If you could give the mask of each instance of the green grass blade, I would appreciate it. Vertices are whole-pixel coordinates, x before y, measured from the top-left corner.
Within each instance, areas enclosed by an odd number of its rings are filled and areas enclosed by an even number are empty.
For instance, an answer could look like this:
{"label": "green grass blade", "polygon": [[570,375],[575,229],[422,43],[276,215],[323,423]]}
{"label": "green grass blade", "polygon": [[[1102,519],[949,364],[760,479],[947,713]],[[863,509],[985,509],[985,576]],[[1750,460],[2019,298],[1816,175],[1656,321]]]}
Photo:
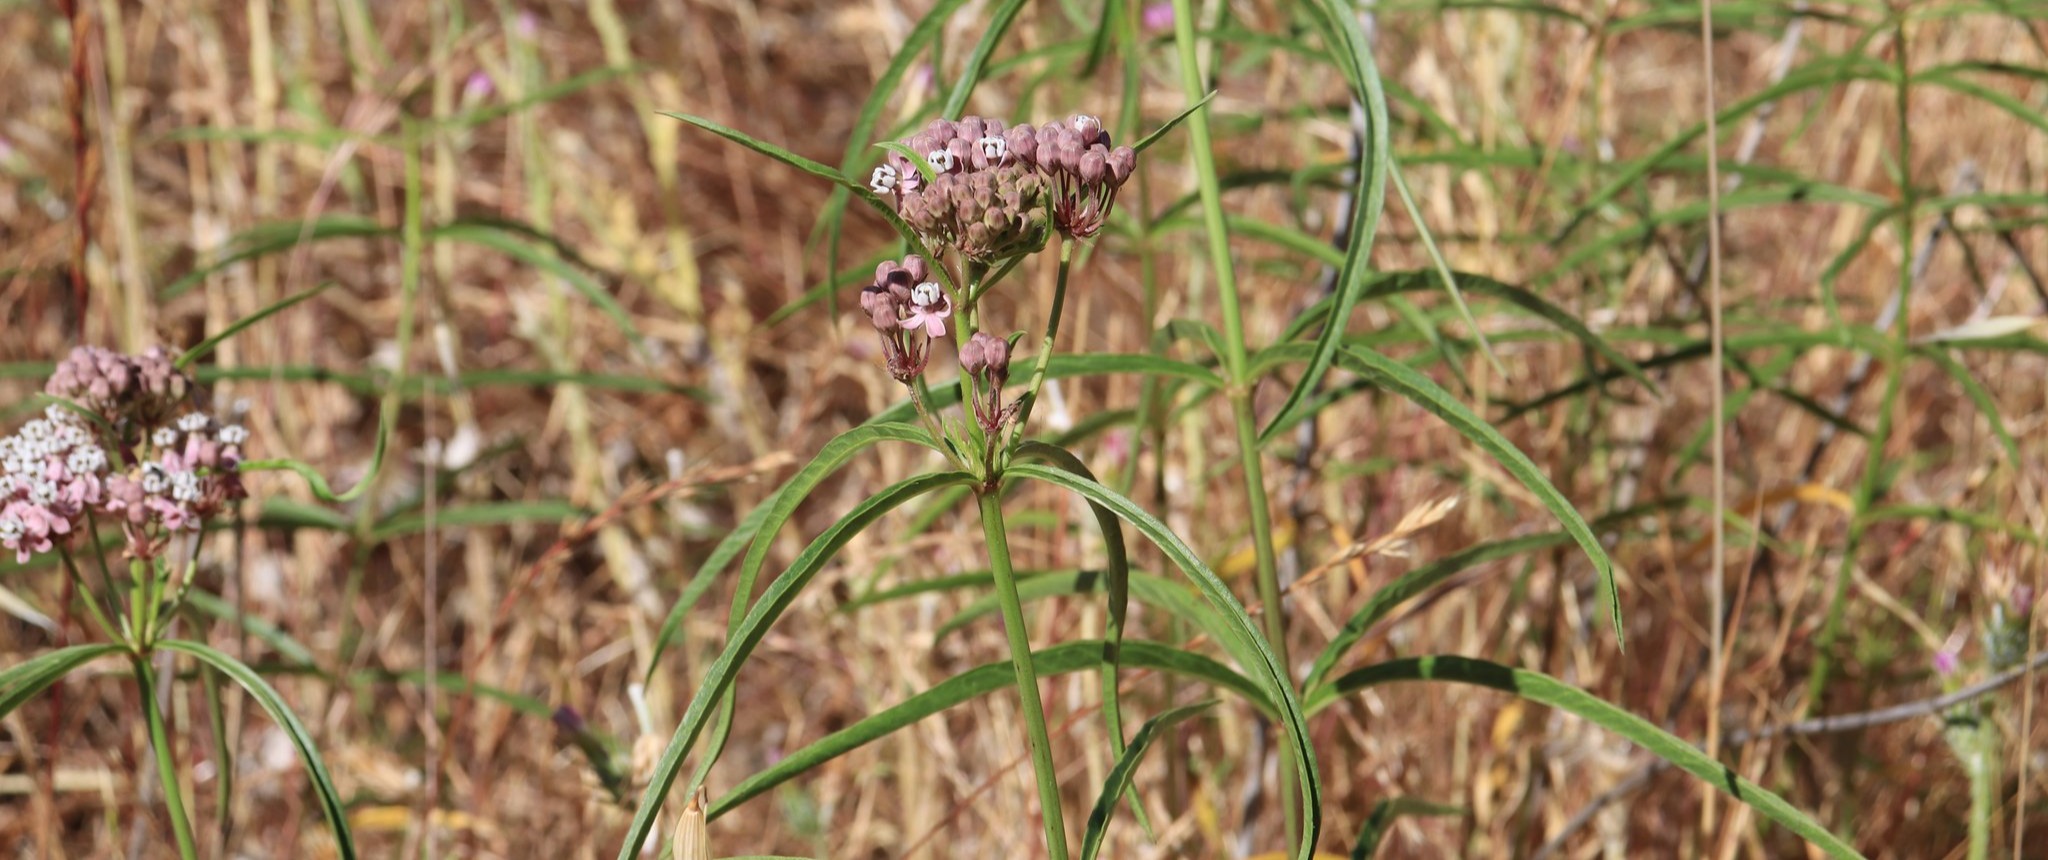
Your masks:
{"label": "green grass blade", "polygon": [[358,216],[346,215],[329,215],[309,222],[294,220],[259,225],[233,237],[225,245],[226,255],[212,263],[181,276],[158,292],[158,301],[167,302],[180,296],[209,277],[241,263],[291,249],[301,244],[331,239],[396,237],[398,230]]}
{"label": "green grass blade", "polygon": [[[1006,659],[962,672],[910,698],[795,750],[773,765],[746,778],[707,808],[707,818],[714,819],[775,787],[811,771],[836,758],[936,714],[981,697],[1013,688],[1015,667]],[[1125,656],[1130,666],[1157,670],[1197,680],[1238,694],[1267,714],[1274,712],[1261,687],[1228,667],[1209,658],[1159,643],[1133,640],[1125,643]],[[1081,640],[1033,652],[1033,665],[1041,677],[1100,669],[1101,641]]]}
{"label": "green grass blade", "polygon": [[1913,347],[1912,352],[1929,359],[1960,386],[1986,420],[2001,444],[2009,465],[2020,469],[2022,462],[2016,439],[2012,436],[2003,420],[1995,398],[1990,393],[1961,362],[1955,359],[1940,343]]}
{"label": "green grass blade", "polygon": [[199,358],[208,354],[221,343],[253,325],[273,315],[314,297],[333,285],[330,281],[281,300],[235,322],[220,332],[208,338],[181,354],[174,363],[175,367],[183,369]]}
{"label": "green grass blade", "polygon": [[990,13],[982,36],[962,68],[959,78],[949,92],[941,114],[948,119],[959,119],[993,53],[995,46],[1004,38],[1024,4],[1024,0],[1005,0]]}
{"label": "green grass blade", "polygon": [[655,769],[637,807],[632,824],[618,854],[619,860],[636,860],[652,832],[663,803],[678,776],[683,761],[703,731],[715,704],[725,699],[738,670],[774,622],[829,559],[853,537],[885,513],[925,493],[945,487],[971,485],[979,479],[962,471],[923,475],[900,482],[867,499],[818,536],[753,605],[708,670]]}
{"label": "green grass blade", "polygon": [[1087,822],[1079,860],[1094,860],[1100,852],[1110,818],[1119,796],[1131,791],[1131,785],[1136,769],[1158,735],[1175,725],[1204,711],[1216,704],[1214,699],[1175,708],[1152,718],[1145,723],[1110,771]]}
{"label": "green grass blade", "polygon": [[1309,702],[1313,711],[1342,697],[1379,684],[1416,681],[1462,683],[1504,691],[1533,702],[1563,710],[1628,739],[1654,755],[1708,783],[1807,840],[1833,858],[1859,858],[1861,854],[1777,795],[1742,777],[1687,742],[1590,693],[1540,673],[1464,657],[1438,656],[1396,660],[1361,668],[1338,678],[1329,696]]}
{"label": "green grass blade", "polygon": [[344,805],[308,731],[273,688],[250,668],[224,653],[200,643],[182,640],[167,640],[159,643],[157,647],[189,655],[236,681],[289,737],[301,758],[335,839],[338,855],[346,860],[357,856]]}
{"label": "green grass blade", "polygon": [[1389,174],[1398,196],[1415,227],[1435,270],[1465,324],[1470,328],[1481,350],[1498,375],[1504,378],[1509,375],[1493,351],[1485,333],[1473,316],[1454,277],[1414,199],[1398,163],[1390,157]]}
{"label": "green grass blade", "polygon": [[1460,807],[1438,804],[1407,797],[1394,797],[1376,802],[1350,854],[1350,860],[1368,860],[1375,856],[1386,831],[1396,819],[1402,816],[1463,816],[1467,811]]}
{"label": "green grass blade", "polygon": [[610,318],[637,348],[644,348],[644,337],[629,315],[607,288],[583,270],[547,248],[538,245],[514,232],[478,224],[453,224],[434,229],[428,238],[470,244],[491,249],[561,279]]}
{"label": "green grass blade", "polygon": [[1593,563],[1608,608],[1618,647],[1626,648],[1624,627],[1611,559],[1574,506],[1524,453],[1434,382],[1407,366],[1370,350],[1346,348],[1341,354],[1344,368],[1370,380],[1373,384],[1399,395],[1437,415],[1459,433],[1486,452],[1550,510]]}
{"label": "green grass blade", "polygon": [[1288,673],[1265,642],[1262,632],[1227,586],[1190,547],[1160,521],[1128,499],[1102,485],[1047,466],[1026,463],[1011,465],[1005,477],[1044,481],[1069,490],[1103,505],[1142,533],[1193,582],[1230,627],[1221,645],[1233,653],[1275,702],[1294,757],[1301,794],[1303,815],[1302,840],[1296,851],[1300,860],[1309,860],[1321,827],[1320,778],[1301,707]]}

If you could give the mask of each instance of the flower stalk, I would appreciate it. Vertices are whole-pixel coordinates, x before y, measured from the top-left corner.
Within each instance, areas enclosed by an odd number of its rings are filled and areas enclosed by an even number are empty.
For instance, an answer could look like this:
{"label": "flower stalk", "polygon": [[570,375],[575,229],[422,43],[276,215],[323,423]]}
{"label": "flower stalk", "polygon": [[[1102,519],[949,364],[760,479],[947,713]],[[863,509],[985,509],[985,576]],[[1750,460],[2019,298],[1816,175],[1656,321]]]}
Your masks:
{"label": "flower stalk", "polygon": [[1018,689],[1041,806],[1041,815],[1049,856],[1054,860],[1067,860],[1068,856],[1058,782],[1051,755],[1049,736],[1020,599],[1012,566],[1001,507],[1000,488],[982,490],[978,496],[982,524]]}

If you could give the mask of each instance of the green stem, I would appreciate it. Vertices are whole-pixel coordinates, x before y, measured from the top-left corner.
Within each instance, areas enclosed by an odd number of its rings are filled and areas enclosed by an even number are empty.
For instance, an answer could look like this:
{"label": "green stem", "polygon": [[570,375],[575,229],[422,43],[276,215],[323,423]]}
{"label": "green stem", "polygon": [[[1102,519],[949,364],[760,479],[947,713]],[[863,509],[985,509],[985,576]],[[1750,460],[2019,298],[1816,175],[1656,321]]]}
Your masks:
{"label": "green stem", "polygon": [[1897,128],[1902,201],[1899,207],[1901,258],[1890,348],[1882,356],[1886,364],[1886,384],[1879,406],[1878,421],[1869,439],[1862,475],[1853,500],[1857,516],[1851,523],[1838,568],[1824,625],[1815,644],[1816,654],[1804,710],[1809,712],[1819,704],[1832,668],[1832,655],[1845,615],[1849,587],[1867,522],[1861,515],[1873,507],[1885,472],[1884,453],[1893,428],[1898,397],[1902,389],[1904,364],[1910,347],[1909,312],[1913,280],[1914,211],[1918,200],[1911,181],[1911,140],[1909,126],[1909,92],[1911,80],[1904,17],[1896,21],[1897,105]]}
{"label": "green stem", "polygon": [[138,655],[132,660],[138,681],[151,744],[155,754],[155,765],[181,859],[196,860],[197,851],[177,777],[177,770],[163,716],[157,702],[155,674],[146,657]]}
{"label": "green stem", "polygon": [[117,629],[110,621],[109,617],[99,603],[99,597],[85,581],[68,549],[59,549],[60,556],[76,591],[82,599],[95,622],[110,640],[118,641],[120,637]]}
{"label": "green stem", "polygon": [[1041,814],[1049,855],[1054,860],[1065,860],[1068,856],[1058,782],[1051,755],[1050,742],[1022,609],[1008,547],[999,489],[987,489],[979,494],[981,519],[1019,692],[1042,810]]}
{"label": "green stem", "polygon": [[1055,291],[1042,344],[1035,361],[1031,378],[1021,399],[1014,432],[1021,439],[1045,378],[1061,321],[1068,288],[1073,241],[1061,239]]}
{"label": "green stem", "polygon": [[[1264,622],[1270,646],[1284,671],[1290,666],[1269,507],[1265,491],[1252,396],[1256,381],[1249,372],[1240,300],[1233,270],[1207,111],[1196,111],[1187,121],[1212,265],[1217,280],[1219,305],[1224,325],[1224,358],[1245,483],[1256,563],[1256,583],[1264,609]],[[1191,0],[1174,0],[1176,41],[1179,54],[1184,95],[1191,103],[1205,97],[1197,53]],[[1276,779],[1289,845],[1297,839],[1297,801],[1292,783],[1283,776],[1294,766],[1283,747],[1280,778]]]}

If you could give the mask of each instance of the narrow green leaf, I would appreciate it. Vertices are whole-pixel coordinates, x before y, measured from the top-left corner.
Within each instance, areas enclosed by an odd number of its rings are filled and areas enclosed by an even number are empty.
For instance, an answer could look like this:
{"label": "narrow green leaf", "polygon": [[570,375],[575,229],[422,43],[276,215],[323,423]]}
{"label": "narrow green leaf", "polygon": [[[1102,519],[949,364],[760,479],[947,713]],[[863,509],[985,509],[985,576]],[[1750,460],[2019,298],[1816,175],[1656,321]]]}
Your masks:
{"label": "narrow green leaf", "polygon": [[1397,817],[1405,816],[1463,816],[1467,811],[1460,807],[1438,804],[1407,797],[1393,797],[1376,802],[1350,855],[1350,860],[1370,860],[1376,853],[1386,831]]}
{"label": "narrow green leaf", "polygon": [[1217,96],[1217,91],[1213,90],[1159,127],[1146,135],[1133,145],[1134,150],[1141,153],[1157,142],[1184,122],[1196,112],[1207,106]]}
{"label": "narrow green leaf", "polygon": [[110,643],[88,643],[60,648],[23,661],[0,671],[0,717],[5,717],[42,691],[78,667],[98,658],[124,652],[123,646]]}
{"label": "narrow green leaf", "polygon": [[[1013,689],[1014,666],[1007,658],[960,673],[908,699],[797,749],[767,768],[748,777],[708,807],[707,818],[714,819],[781,784],[809,772],[838,757],[941,712],[989,694]],[[1238,694],[1268,715],[1275,712],[1261,687],[1214,659],[1159,643],[1135,640],[1124,642],[1124,657],[1129,665],[1162,671],[1201,681]],[[1080,640],[1033,652],[1033,666],[1040,677],[1101,669],[1101,641]]]}
{"label": "narrow green leaf", "polygon": [[783,574],[774,580],[737,627],[718,657],[712,662],[650,778],[618,856],[620,860],[636,860],[653,829],[663,803],[679,773],[683,761],[702,732],[715,704],[725,699],[737,671],[774,622],[829,559],[853,537],[885,513],[924,493],[950,486],[971,485],[979,479],[962,471],[923,475],[900,482],[865,500],[812,541]]}
{"label": "narrow green leaf", "polygon": [[610,318],[636,347],[644,346],[644,337],[627,312],[613,296],[610,290],[583,270],[549,249],[541,247],[511,231],[474,223],[464,223],[437,227],[428,234],[428,239],[453,241],[489,248],[559,278]]}
{"label": "narrow green leaf", "polygon": [[1367,349],[1346,348],[1341,354],[1345,369],[1363,376],[1379,387],[1395,393],[1439,416],[1461,435],[1480,447],[1551,511],[1592,562],[1608,607],[1618,647],[1626,648],[1625,633],[1611,559],[1571,502],[1563,495],[1525,454],[1441,387],[1408,366]]}
{"label": "narrow green leaf", "polygon": [[1619,735],[1751,807],[1773,821],[1789,829],[1834,858],[1857,858],[1861,856],[1850,846],[1777,795],[1739,776],[1734,770],[1704,754],[1694,746],[1646,721],[1585,691],[1538,672],[1512,668],[1495,663],[1456,656],[1434,656],[1389,661],[1355,670],[1337,679],[1326,696],[1309,701],[1312,712],[1360,690],[1385,683],[1422,681],[1461,683],[1495,689],[1578,716]]}
{"label": "narrow green leaf", "polygon": [[948,119],[958,119],[979,81],[997,44],[1004,38],[1024,5],[1024,0],[1005,0],[990,12],[980,39],[964,64],[959,77],[949,92],[941,114]]}
{"label": "narrow green leaf", "polygon": [[173,364],[179,369],[183,369],[199,358],[208,354],[221,343],[253,325],[269,317],[318,295],[333,285],[330,281],[288,297],[287,297],[235,322],[181,354]]}
{"label": "narrow green leaf", "polygon": [[1352,3],[1335,0],[1320,0],[1312,5],[1318,11],[1324,39],[1350,83],[1355,102],[1364,106],[1368,138],[1353,168],[1356,174],[1353,192],[1354,212],[1344,246],[1344,259],[1337,273],[1333,309],[1316,341],[1312,357],[1268,427],[1259,437],[1262,444],[1274,434],[1280,420],[1302,403],[1318,386],[1334,360],[1348,319],[1368,279],[1369,258],[1385,204],[1385,193],[1392,161],[1386,98],[1369,42],[1362,35]]}
{"label": "narrow green leaf", "polygon": [[1051,467],[1023,462],[1009,467],[1005,477],[1038,480],[1068,489],[1103,505],[1144,534],[1162,553],[1186,574],[1228,624],[1227,635],[1219,642],[1257,680],[1277,705],[1296,767],[1303,803],[1303,840],[1298,849],[1302,860],[1308,859],[1321,828],[1320,780],[1303,713],[1288,671],[1280,664],[1251,617],[1227,586],[1184,541],[1156,518],[1126,498],[1100,484]]}
{"label": "narrow green leaf", "polygon": [[904,144],[896,141],[884,141],[875,144],[875,147],[894,153],[904,158],[918,171],[923,182],[928,185],[935,181],[936,175],[927,153],[917,153]]}
{"label": "narrow green leaf", "polygon": [[706,557],[667,614],[653,645],[643,683],[650,683],[667,647],[675,639],[688,612],[716,581],[719,574],[751,544],[785,490],[778,488],[747,514],[734,529],[726,534]]}
{"label": "narrow green leaf", "polygon": [[345,807],[309,732],[272,687],[253,671],[233,658],[204,644],[182,640],[164,640],[157,647],[189,655],[233,679],[250,694],[292,742],[299,754],[336,841],[339,856],[348,860],[357,856],[353,838],[348,825]]}
{"label": "narrow green leaf", "polygon": [[1137,767],[1157,736],[1169,728],[1212,707],[1216,701],[1210,700],[1175,708],[1148,720],[1133,739],[1128,749],[1123,752],[1108,775],[1087,823],[1080,860],[1094,860],[1099,854],[1117,798],[1128,791]]}

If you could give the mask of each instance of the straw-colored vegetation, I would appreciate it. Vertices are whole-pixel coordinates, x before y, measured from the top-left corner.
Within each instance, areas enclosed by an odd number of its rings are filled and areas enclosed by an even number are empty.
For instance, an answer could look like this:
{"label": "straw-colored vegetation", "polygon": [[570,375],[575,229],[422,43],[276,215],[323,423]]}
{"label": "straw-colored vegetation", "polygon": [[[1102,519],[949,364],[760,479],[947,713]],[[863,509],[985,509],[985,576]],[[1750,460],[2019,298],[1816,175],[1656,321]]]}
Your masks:
{"label": "straw-colored vegetation", "polygon": [[[970,1],[846,2],[0,1],[0,426],[10,437],[1,521],[0,614],[0,842],[7,857],[613,857],[735,857],[2048,857],[2032,595],[2048,585],[2048,9],[2010,0],[1719,0],[1588,2]],[[902,202],[932,169],[993,172],[994,235]],[[1028,141],[991,132],[949,156],[893,144],[966,114],[1065,130]],[[1044,141],[1096,139],[1104,153],[1060,167]],[[862,292],[899,260],[903,289]]]}

